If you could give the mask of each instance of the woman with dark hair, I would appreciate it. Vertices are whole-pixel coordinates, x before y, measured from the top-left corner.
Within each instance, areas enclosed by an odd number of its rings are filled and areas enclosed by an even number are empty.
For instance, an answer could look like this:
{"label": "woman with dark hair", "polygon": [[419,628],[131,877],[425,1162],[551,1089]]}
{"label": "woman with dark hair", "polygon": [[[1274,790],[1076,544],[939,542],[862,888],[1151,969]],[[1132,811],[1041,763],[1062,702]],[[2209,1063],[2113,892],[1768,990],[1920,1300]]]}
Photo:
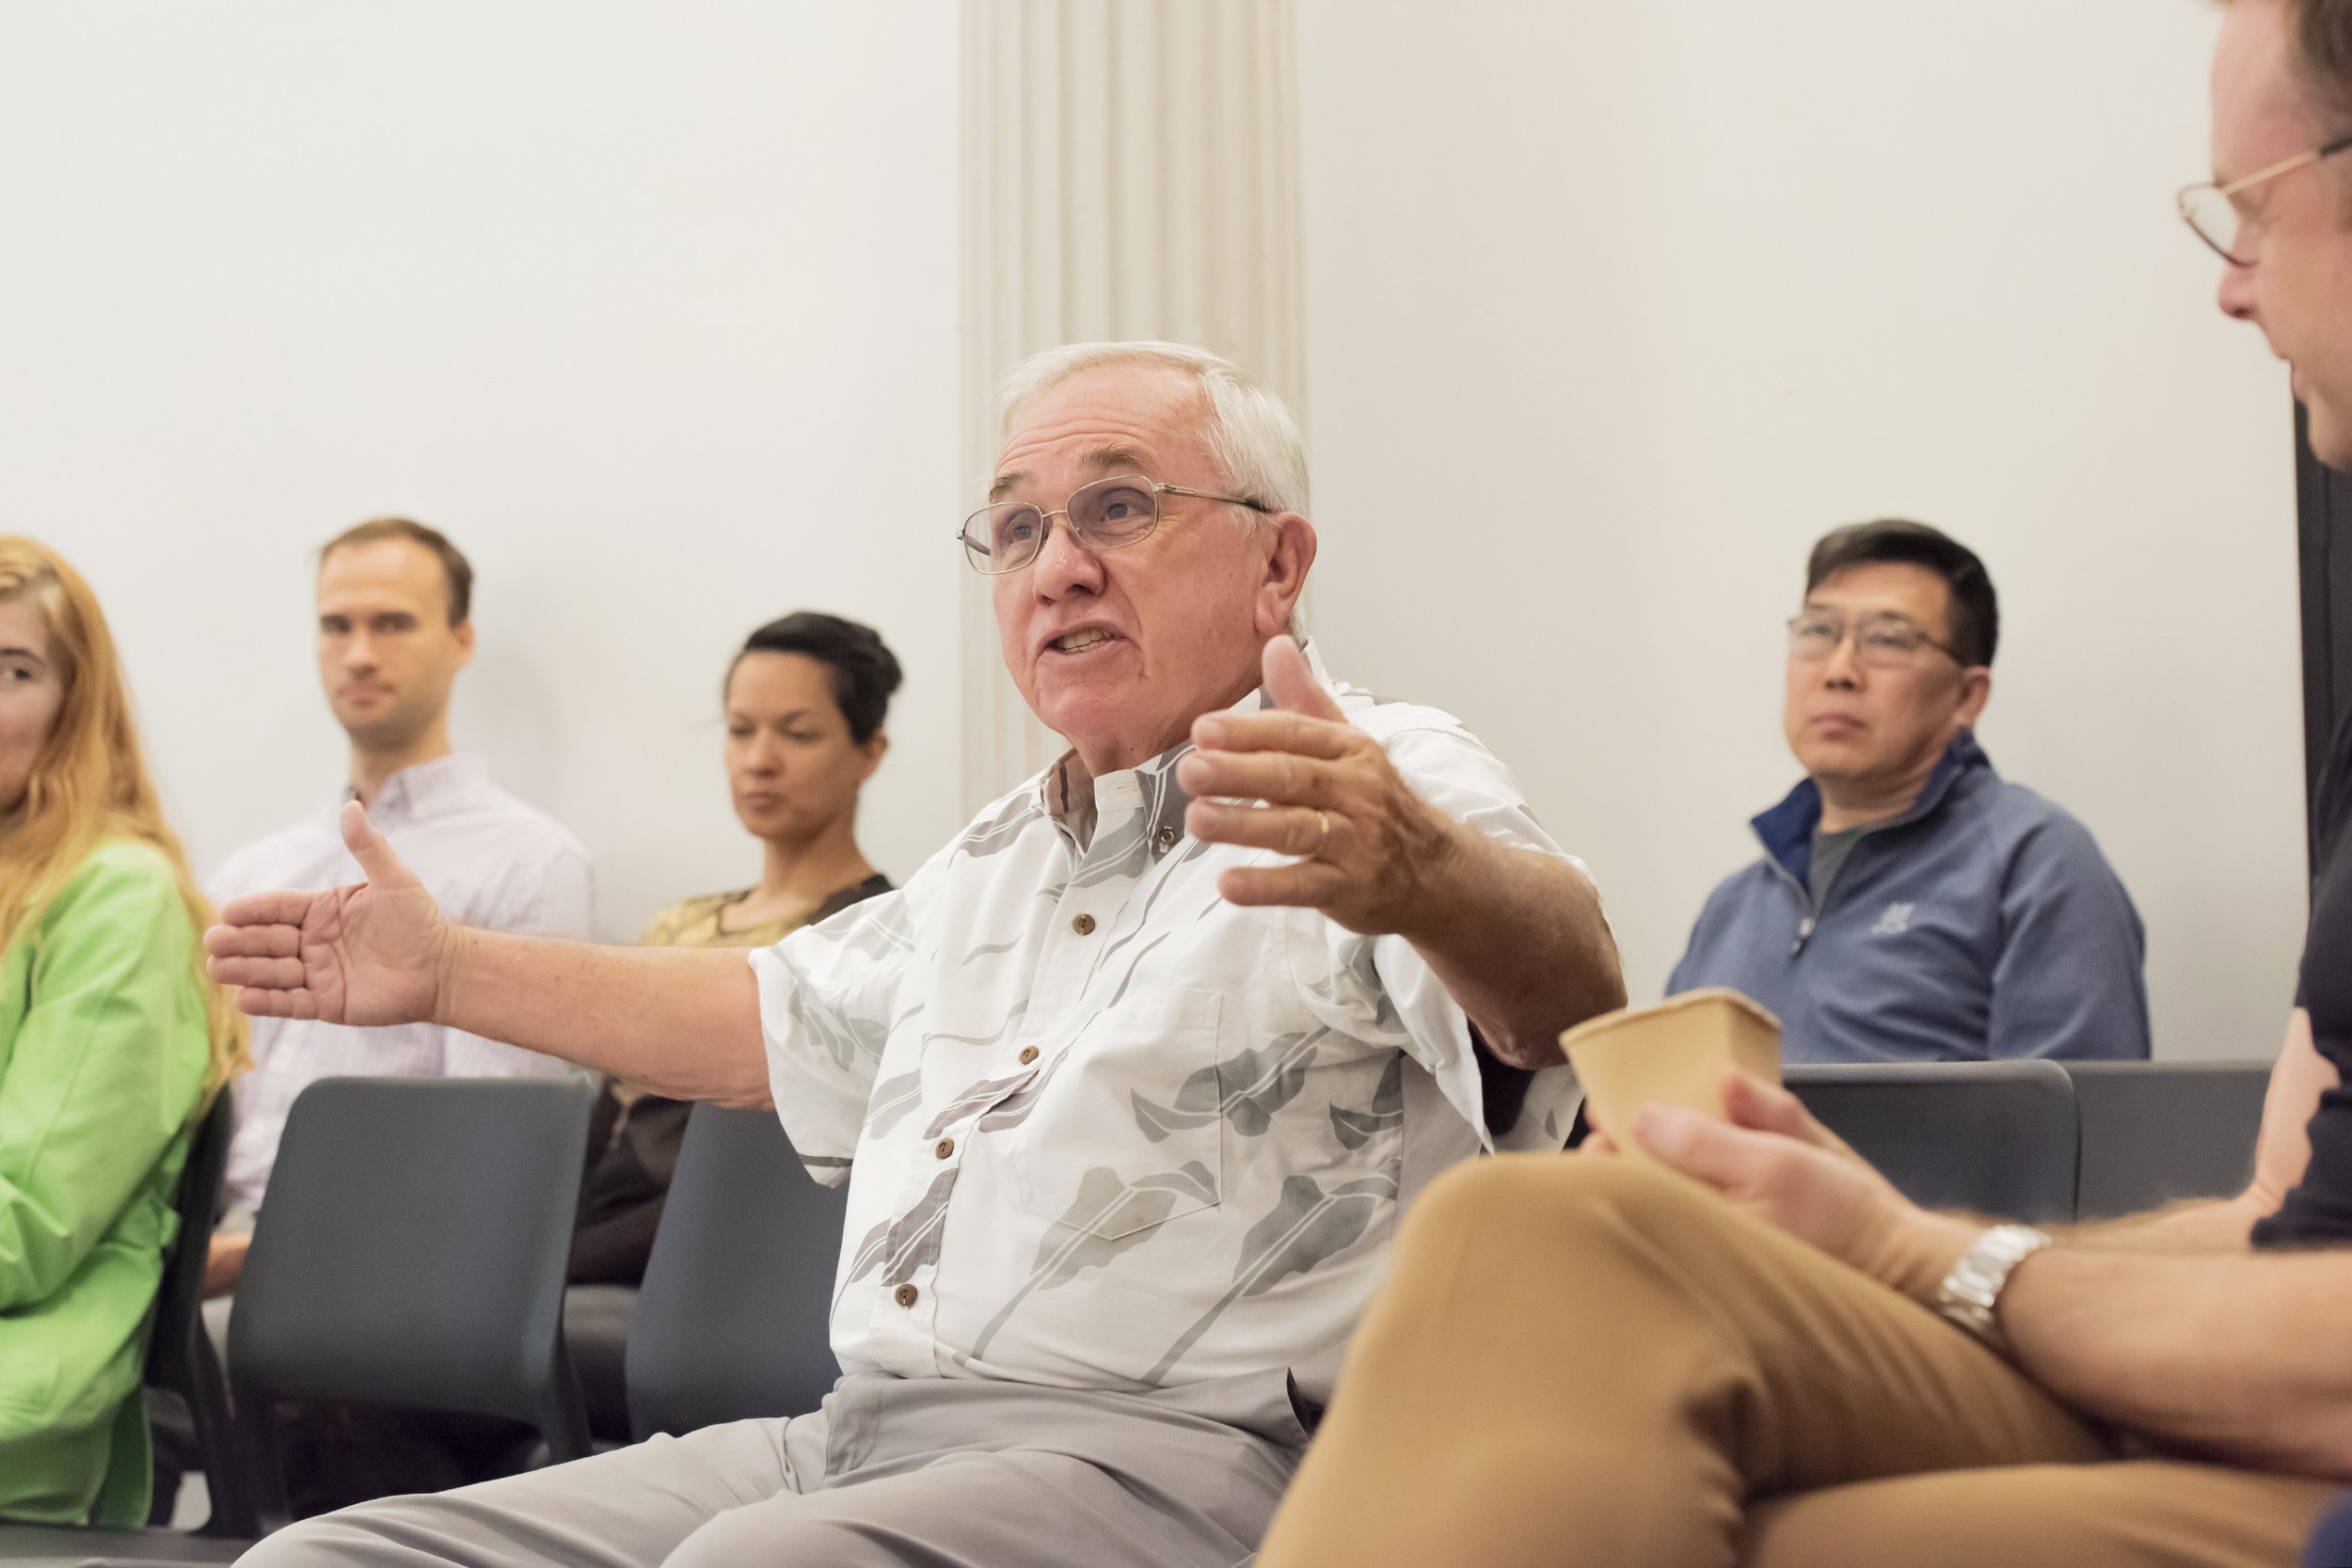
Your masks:
{"label": "woman with dark hair", "polygon": [[[859,792],[888,749],[883,724],[890,698],[902,681],[898,663],[872,628],[831,615],[803,610],[762,626],[749,636],[723,681],[725,765],[734,809],[746,831],[763,843],[763,875],[750,887],[686,898],[659,912],[641,940],[647,944],[758,948],[890,888],[856,843],[855,821]],[[570,1272],[575,1283],[635,1283],[641,1279],[682,1137],[689,1105],[615,1085],[608,1091],[599,1125],[609,1123],[584,1195]]]}

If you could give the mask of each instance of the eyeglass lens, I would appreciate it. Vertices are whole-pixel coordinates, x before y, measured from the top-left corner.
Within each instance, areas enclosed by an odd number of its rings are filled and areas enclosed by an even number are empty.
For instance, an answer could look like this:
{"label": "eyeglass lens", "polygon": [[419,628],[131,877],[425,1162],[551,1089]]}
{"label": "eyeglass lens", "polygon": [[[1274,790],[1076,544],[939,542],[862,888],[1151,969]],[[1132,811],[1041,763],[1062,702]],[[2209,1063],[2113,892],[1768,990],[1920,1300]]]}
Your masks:
{"label": "eyeglass lens", "polygon": [[[1158,497],[1147,480],[1121,476],[1090,483],[1073,493],[1064,511],[1073,533],[1087,547],[1102,550],[1135,543],[1150,533],[1158,520]],[[993,575],[1020,569],[1037,556],[1050,529],[1043,510],[1032,502],[1001,502],[980,509],[968,519],[961,535],[968,555],[978,571]]]}
{"label": "eyeglass lens", "polygon": [[[1856,656],[1865,665],[1883,668],[1909,664],[1929,642],[1926,634],[1903,617],[1888,615],[1866,618],[1854,629]],[[1811,662],[1828,659],[1846,640],[1848,624],[1841,616],[1800,615],[1789,622],[1790,655],[1801,661]]]}
{"label": "eyeglass lens", "polygon": [[2239,260],[2236,248],[2240,229],[2240,215],[2236,205],[2213,185],[2194,187],[2181,198],[2181,211],[2189,225],[2206,244],[2230,261]]}

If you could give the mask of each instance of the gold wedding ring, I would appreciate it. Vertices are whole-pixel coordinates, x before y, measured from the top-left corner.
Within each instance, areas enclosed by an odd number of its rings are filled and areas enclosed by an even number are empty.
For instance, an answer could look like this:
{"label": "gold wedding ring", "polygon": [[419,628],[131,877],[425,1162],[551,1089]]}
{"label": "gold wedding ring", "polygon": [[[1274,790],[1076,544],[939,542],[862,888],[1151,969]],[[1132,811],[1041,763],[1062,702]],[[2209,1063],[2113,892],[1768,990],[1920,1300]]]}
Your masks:
{"label": "gold wedding ring", "polygon": [[1310,857],[1319,855],[1327,845],[1331,824],[1328,813],[1319,808],[1315,810],[1319,825],[1319,833],[1318,840]]}

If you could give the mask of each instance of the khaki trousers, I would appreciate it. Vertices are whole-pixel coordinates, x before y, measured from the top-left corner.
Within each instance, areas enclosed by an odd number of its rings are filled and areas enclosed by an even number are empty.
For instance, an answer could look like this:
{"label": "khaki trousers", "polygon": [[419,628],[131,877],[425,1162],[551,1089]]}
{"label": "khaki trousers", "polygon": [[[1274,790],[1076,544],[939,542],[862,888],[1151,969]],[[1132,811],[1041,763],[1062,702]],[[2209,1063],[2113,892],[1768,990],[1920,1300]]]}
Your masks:
{"label": "khaki trousers", "polygon": [[2291,1568],[2334,1486],[2187,1462],[2120,1458],[2108,1438],[1955,1326],[1678,1177],[1624,1159],[1525,1155],[1473,1163],[1433,1184],[1405,1223],[1394,1270],[1352,1344],[1330,1412],[1268,1534],[1259,1568]]}

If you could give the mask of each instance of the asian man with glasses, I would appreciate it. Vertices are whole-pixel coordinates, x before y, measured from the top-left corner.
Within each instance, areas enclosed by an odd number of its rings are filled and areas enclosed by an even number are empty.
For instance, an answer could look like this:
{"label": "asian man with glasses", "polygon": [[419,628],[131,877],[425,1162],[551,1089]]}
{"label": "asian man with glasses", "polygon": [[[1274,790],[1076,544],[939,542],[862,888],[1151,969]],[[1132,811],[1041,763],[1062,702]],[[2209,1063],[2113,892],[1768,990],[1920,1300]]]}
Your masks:
{"label": "asian man with glasses", "polygon": [[1782,1017],[1788,1058],[1807,1062],[1961,1061],[2004,1057],[2146,1058],[2150,1051],[2142,922],[2088,830],[2060,807],[1997,774],[1972,731],[1990,695],[1998,624],[1995,592],[1979,557],[1934,528],[1888,519],[1833,531],[1811,552],[1804,606],[1790,621],[1783,728],[1806,778],[1751,824],[1765,853],[1718,886],[1704,908],[1668,991],[1729,985],[1757,999]]}

